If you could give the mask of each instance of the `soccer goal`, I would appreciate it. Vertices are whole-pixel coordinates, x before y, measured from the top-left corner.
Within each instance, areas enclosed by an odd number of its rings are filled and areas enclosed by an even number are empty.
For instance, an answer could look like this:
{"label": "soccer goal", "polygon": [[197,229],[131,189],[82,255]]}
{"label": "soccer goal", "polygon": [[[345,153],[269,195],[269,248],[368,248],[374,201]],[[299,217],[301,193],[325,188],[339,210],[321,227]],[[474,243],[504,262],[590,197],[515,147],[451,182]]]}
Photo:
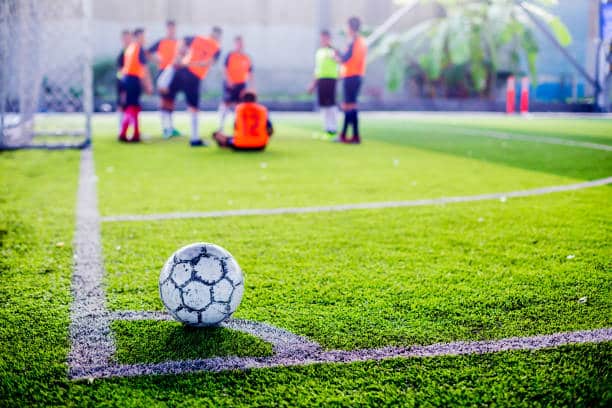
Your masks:
{"label": "soccer goal", "polygon": [[90,23],[92,11],[91,0],[0,0],[0,150],[28,148],[81,148],[89,145],[91,134],[91,121],[93,102]]}

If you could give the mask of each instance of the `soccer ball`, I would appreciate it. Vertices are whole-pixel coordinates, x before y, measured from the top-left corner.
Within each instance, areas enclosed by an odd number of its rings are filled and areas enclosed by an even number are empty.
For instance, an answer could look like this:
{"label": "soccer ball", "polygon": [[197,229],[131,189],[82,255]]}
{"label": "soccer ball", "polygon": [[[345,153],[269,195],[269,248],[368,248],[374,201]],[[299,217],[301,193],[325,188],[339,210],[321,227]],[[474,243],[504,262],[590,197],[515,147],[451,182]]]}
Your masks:
{"label": "soccer ball", "polygon": [[240,304],[244,290],[244,280],[242,272],[237,262],[229,252],[217,245],[205,243],[195,243],[182,248],[175,252],[168,260],[162,269],[159,280],[159,291],[162,302],[171,315],[177,320],[191,326],[201,327],[217,325],[230,317]]}

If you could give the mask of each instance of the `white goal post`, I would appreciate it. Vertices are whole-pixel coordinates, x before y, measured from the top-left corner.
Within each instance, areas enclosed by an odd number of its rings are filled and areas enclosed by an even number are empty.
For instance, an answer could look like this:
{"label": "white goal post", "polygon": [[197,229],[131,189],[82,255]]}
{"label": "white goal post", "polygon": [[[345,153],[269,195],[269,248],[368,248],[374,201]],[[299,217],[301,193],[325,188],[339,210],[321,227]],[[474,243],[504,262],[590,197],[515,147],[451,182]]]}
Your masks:
{"label": "white goal post", "polygon": [[91,26],[92,5],[90,0],[0,0],[0,150],[27,148],[77,148],[89,145],[91,138],[91,120],[93,105]]}

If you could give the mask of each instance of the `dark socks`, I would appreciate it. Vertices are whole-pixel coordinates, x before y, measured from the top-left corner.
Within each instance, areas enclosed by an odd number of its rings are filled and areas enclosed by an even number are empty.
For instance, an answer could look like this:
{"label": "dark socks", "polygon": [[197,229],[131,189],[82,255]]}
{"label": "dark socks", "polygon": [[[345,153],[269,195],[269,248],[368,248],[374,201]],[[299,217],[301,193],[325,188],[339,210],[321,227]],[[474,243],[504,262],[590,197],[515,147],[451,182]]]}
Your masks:
{"label": "dark socks", "polygon": [[341,134],[340,134],[343,139],[346,135],[348,130],[349,124],[351,123],[350,116],[350,112],[352,111],[345,111],[344,114],[344,121]]}
{"label": "dark socks", "polygon": [[356,109],[351,111],[352,113],[352,119],[353,137],[357,140],[359,140],[359,129],[358,116],[358,112]]}

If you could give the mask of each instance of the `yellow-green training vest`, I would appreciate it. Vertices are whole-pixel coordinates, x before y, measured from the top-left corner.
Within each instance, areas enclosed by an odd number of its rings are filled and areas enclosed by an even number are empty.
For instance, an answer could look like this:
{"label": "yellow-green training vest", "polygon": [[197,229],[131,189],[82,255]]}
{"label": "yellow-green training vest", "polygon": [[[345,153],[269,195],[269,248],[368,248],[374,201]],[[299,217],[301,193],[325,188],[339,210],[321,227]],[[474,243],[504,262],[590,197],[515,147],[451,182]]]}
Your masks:
{"label": "yellow-green training vest", "polygon": [[333,49],[326,47],[322,47],[317,50],[315,60],[316,58],[315,67],[315,78],[320,79],[326,78],[335,79],[339,78],[339,65],[335,58],[335,53]]}

